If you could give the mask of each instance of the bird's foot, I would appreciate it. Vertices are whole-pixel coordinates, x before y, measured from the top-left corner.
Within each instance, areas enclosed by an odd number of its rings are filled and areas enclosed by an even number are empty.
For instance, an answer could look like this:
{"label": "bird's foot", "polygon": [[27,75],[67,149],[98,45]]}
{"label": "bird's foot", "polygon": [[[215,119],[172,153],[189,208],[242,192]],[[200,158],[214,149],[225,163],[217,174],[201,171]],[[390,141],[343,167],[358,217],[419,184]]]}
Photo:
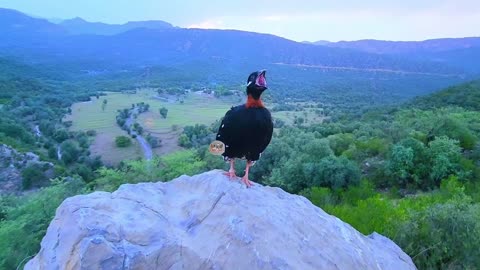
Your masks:
{"label": "bird's foot", "polygon": [[253,184],[247,177],[243,177],[242,180],[242,182],[247,186],[245,187],[249,188],[253,186]]}
{"label": "bird's foot", "polygon": [[236,177],[237,179],[237,177],[234,170],[233,171],[229,171],[222,173],[227,176],[228,176],[230,180],[234,180]]}

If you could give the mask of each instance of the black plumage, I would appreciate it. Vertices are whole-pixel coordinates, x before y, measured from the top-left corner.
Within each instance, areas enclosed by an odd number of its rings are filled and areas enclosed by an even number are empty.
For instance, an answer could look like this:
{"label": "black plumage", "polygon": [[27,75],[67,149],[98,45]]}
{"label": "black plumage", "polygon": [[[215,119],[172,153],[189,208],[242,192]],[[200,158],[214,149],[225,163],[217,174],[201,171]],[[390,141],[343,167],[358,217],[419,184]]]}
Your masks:
{"label": "black plumage", "polygon": [[245,175],[242,180],[248,187],[252,185],[248,178],[248,174],[250,166],[259,159],[261,154],[269,144],[271,140],[273,132],[273,124],[271,114],[263,105],[261,99],[261,95],[267,88],[265,75],[265,71],[258,71],[249,75],[247,82],[247,101],[245,104],[233,107],[228,111],[222,121],[217,134],[216,139],[224,143],[225,146],[224,159],[230,161],[230,170],[226,174],[231,178],[235,178],[234,162],[236,158],[243,158],[247,160]]}
{"label": "black plumage", "polygon": [[247,108],[246,105],[238,105],[240,106],[233,107],[227,112],[219,128],[216,139],[223,142],[225,145],[225,151],[223,155],[226,159],[239,158],[244,158],[250,161],[257,161],[270,142],[273,131],[273,125],[270,112],[265,107],[257,107]]}

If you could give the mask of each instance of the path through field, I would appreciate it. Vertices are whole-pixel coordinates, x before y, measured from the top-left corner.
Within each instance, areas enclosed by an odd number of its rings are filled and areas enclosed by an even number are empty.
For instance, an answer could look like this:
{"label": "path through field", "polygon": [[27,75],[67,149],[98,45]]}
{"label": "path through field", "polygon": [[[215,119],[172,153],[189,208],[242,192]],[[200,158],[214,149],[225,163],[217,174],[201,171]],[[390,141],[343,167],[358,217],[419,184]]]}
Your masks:
{"label": "path through field", "polygon": [[133,115],[138,114],[138,107],[135,107],[135,108],[131,110],[131,113],[129,117],[126,121],[125,124],[130,131],[131,133],[129,134],[135,135],[136,139],[139,143],[141,147],[144,154],[145,159],[150,161],[153,157],[153,153],[152,148],[142,135],[138,134],[135,130],[131,129],[134,122],[133,117]]}

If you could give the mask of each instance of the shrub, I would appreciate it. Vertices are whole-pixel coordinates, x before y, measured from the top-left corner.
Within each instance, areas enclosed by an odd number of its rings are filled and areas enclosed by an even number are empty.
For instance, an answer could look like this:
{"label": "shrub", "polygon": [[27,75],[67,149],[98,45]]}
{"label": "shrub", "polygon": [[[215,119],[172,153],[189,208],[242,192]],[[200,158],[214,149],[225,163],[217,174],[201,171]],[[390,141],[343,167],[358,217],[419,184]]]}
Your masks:
{"label": "shrub", "polygon": [[480,264],[480,222],[478,217],[480,216],[480,209],[479,205],[472,205],[464,201],[451,201],[447,203],[434,205],[424,211],[418,212],[407,222],[400,227],[394,240],[412,257],[416,265],[420,269],[476,269]]}
{"label": "shrub", "polygon": [[125,136],[117,136],[115,140],[116,146],[120,148],[125,148],[131,146],[132,143],[130,138]]}
{"label": "shrub", "polygon": [[22,177],[22,183],[23,189],[28,189],[32,187],[33,185],[38,184],[42,181],[45,181],[47,178],[44,173],[44,170],[42,166],[38,164],[33,164],[23,169],[21,173]]}
{"label": "shrub", "polygon": [[81,151],[80,150],[77,145],[74,141],[68,140],[70,141],[64,141],[61,145],[61,151],[62,161],[66,164],[70,164],[76,161],[77,161]]}
{"label": "shrub", "polygon": [[149,133],[146,137],[146,139],[149,144],[152,148],[156,148],[161,146],[161,139],[154,137]]}
{"label": "shrub", "polygon": [[159,109],[159,112],[160,114],[164,119],[167,118],[168,110],[167,108],[163,107]]}
{"label": "shrub", "polygon": [[8,202],[8,207],[2,207],[3,216],[3,220],[0,220],[0,251],[0,269],[19,269],[23,267],[20,264],[22,260],[37,253],[40,248],[40,241],[45,234],[48,226],[54,215],[57,208],[65,198],[84,192],[84,185],[81,180],[70,177],[68,181],[54,181],[52,186],[45,188],[34,194],[17,199],[13,199]]}
{"label": "shrub", "polygon": [[329,187],[335,189],[348,187],[350,185],[355,185],[359,183],[360,177],[360,171],[358,167],[351,161],[344,157],[338,157],[330,156],[322,159],[316,168],[311,173],[314,185],[318,186]]}

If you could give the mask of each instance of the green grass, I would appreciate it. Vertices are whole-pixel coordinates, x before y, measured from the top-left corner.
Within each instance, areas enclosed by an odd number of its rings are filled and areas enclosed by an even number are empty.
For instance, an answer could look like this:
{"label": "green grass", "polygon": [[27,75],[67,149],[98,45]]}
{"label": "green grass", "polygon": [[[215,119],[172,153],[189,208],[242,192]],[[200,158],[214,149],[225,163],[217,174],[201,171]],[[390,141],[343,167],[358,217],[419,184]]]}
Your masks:
{"label": "green grass", "polygon": [[[216,98],[194,93],[189,93],[183,103],[175,102],[161,102],[157,100],[147,101],[150,105],[150,111],[146,113],[139,115],[138,122],[148,130],[155,132],[166,132],[171,131],[173,124],[182,127],[189,125],[204,124],[208,125],[224,116],[225,112],[235,103],[230,103]],[[168,108],[168,114],[166,119],[163,119],[160,115],[158,110],[162,107]]]}
{"label": "green grass", "polygon": [[[138,122],[148,129],[157,132],[163,132],[171,130],[172,125],[182,126],[196,124],[209,124],[222,117],[232,104],[219,99],[193,93],[188,94],[183,104],[176,102],[166,102],[154,98],[157,94],[153,91],[143,90],[133,94],[111,93],[98,99],[95,98],[90,102],[77,103],[72,106],[72,114],[64,119],[73,121],[72,130],[86,130],[93,129],[99,132],[117,130],[117,126],[115,122],[115,118],[119,109],[130,108],[133,103],[145,102],[150,104],[150,112],[142,114],[138,117]],[[163,119],[158,112],[161,107],[165,107],[169,110],[167,118]],[[108,102],[104,111],[102,111],[102,102],[105,98]]]}

